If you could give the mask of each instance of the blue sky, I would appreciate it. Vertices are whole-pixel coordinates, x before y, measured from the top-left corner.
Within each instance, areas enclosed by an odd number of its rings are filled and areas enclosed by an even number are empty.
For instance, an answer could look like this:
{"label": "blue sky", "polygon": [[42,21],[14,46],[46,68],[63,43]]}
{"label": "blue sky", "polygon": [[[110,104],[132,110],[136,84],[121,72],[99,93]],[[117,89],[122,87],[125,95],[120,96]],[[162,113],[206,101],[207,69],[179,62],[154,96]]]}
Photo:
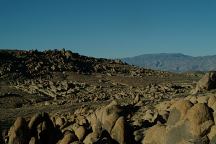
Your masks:
{"label": "blue sky", "polygon": [[116,58],[132,56],[149,53],[182,53],[195,56],[202,55],[211,55],[216,54],[216,0],[210,0],[206,1],[202,0],[0,0],[0,48],[35,49],[41,50],[59,48],[65,48],[81,54],[98,57]]}

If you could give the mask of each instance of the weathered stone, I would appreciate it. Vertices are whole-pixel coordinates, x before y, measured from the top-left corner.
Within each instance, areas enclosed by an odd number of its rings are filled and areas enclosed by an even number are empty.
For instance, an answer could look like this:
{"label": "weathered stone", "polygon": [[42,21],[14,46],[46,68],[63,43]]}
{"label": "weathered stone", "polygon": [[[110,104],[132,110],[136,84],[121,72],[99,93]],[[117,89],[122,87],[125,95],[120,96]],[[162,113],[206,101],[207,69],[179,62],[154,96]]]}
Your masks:
{"label": "weathered stone", "polygon": [[201,104],[197,103],[199,104],[195,104],[192,108],[188,110],[186,117],[186,121],[187,119],[189,123],[189,129],[192,135],[198,137],[203,135],[206,134],[206,133],[214,123],[213,121],[213,117],[211,113],[209,108],[208,108],[206,104]]}
{"label": "weathered stone", "polygon": [[196,86],[197,87],[190,92],[193,94],[197,94],[195,93],[207,90],[215,89],[216,87],[216,71],[211,71],[207,73],[199,80]]}
{"label": "weathered stone", "polygon": [[208,101],[209,97],[207,96],[199,96],[201,97],[197,97],[197,102],[200,103],[208,103]]}
{"label": "weathered stone", "polygon": [[71,144],[73,142],[78,140],[78,139],[75,134],[75,133],[71,131],[67,131],[67,133],[66,131],[62,140],[61,140],[59,144]]}
{"label": "weathered stone", "polygon": [[155,121],[158,117],[159,116],[157,111],[149,110],[148,109],[145,113],[144,117],[142,118],[145,120],[151,123],[154,123]]}
{"label": "weathered stone", "polygon": [[18,117],[14,123],[14,125],[10,128],[9,132],[8,136],[9,134],[9,142],[7,143],[12,144],[27,144],[30,138],[29,135],[29,131],[26,120],[24,118],[20,117]]}
{"label": "weathered stone", "polygon": [[92,127],[92,131],[97,134],[100,135],[102,131],[102,124],[98,119],[95,113],[92,114],[88,117],[87,118],[90,123],[91,127]]}
{"label": "weathered stone", "polygon": [[55,125],[58,127],[62,127],[64,125],[65,121],[65,119],[61,117],[57,117],[55,120]]}
{"label": "weathered stone", "polygon": [[133,103],[135,104],[139,102],[140,100],[140,95],[139,94],[135,96],[137,97],[134,98],[134,102]]}
{"label": "weathered stone", "polygon": [[140,129],[136,131],[134,131],[134,134],[133,132],[135,142],[137,143],[141,142],[144,136],[144,133],[145,129]]}
{"label": "weathered stone", "polygon": [[112,128],[119,117],[119,115],[121,111],[120,107],[119,106],[116,102],[113,102],[111,103],[104,108],[102,109],[98,112],[96,112],[97,117],[101,122],[103,127],[110,133],[112,129]]}
{"label": "weathered stone", "polygon": [[190,101],[194,104],[195,104],[199,101],[197,101],[197,97],[196,96],[192,96],[190,99]]}
{"label": "weathered stone", "polygon": [[86,128],[85,130],[84,126],[82,126],[78,127],[75,131],[76,136],[77,136],[80,141],[83,141],[84,137],[85,139],[86,133]]}
{"label": "weathered stone", "polygon": [[170,114],[168,118],[167,125],[175,125],[176,123],[184,118],[187,112],[193,105],[190,101],[186,100],[182,100],[175,102],[171,107],[171,109]]}
{"label": "weathered stone", "polygon": [[37,136],[39,143],[44,143],[51,144],[55,142],[58,136],[56,134],[55,136],[55,131],[53,123],[50,118],[48,114],[46,113],[41,113],[33,116],[30,121],[28,126],[30,130],[30,133],[31,137]]}
{"label": "weathered stone", "polygon": [[34,137],[31,137],[30,142],[29,140],[29,144],[38,144],[38,140]]}
{"label": "weathered stone", "polygon": [[169,101],[166,101],[162,102],[156,105],[155,108],[159,111],[163,110],[168,111],[169,111],[171,106],[173,103],[174,102]]}
{"label": "weathered stone", "polygon": [[92,144],[96,143],[99,139],[97,134],[93,132],[89,134],[88,134],[84,140],[83,143],[86,144]]}
{"label": "weathered stone", "polygon": [[112,139],[116,140],[119,144],[123,144],[126,143],[126,136],[127,130],[125,128],[125,122],[124,117],[119,117],[114,126],[112,129],[111,134]]}
{"label": "weathered stone", "polygon": [[166,128],[166,137],[165,135],[166,139],[166,144],[184,144],[185,141],[188,141],[194,138],[192,136],[188,129],[188,125],[189,127],[188,123],[184,123],[186,122],[182,120],[180,121],[173,126],[171,127]]}
{"label": "weathered stone", "polygon": [[211,143],[213,143],[213,141],[216,142],[216,125],[213,125],[211,128],[210,132],[208,133],[208,137]]}
{"label": "weathered stone", "polygon": [[159,124],[155,125],[147,130],[144,138],[142,142],[142,144],[166,144],[165,140],[166,136],[165,138],[166,134],[166,127],[163,125],[157,125]]}
{"label": "weathered stone", "polygon": [[208,101],[208,105],[211,109],[212,107],[216,101],[216,98],[213,94],[211,97],[210,95]]}

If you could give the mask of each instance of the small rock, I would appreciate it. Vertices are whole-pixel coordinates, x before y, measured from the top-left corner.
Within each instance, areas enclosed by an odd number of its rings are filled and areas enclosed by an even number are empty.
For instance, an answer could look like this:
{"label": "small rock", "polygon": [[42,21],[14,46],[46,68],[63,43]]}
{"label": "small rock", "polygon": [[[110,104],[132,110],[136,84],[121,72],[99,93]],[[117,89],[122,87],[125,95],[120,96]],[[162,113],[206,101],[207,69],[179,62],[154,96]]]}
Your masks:
{"label": "small rock", "polygon": [[212,107],[216,101],[216,97],[214,96],[209,96],[208,102],[208,106],[212,108]]}

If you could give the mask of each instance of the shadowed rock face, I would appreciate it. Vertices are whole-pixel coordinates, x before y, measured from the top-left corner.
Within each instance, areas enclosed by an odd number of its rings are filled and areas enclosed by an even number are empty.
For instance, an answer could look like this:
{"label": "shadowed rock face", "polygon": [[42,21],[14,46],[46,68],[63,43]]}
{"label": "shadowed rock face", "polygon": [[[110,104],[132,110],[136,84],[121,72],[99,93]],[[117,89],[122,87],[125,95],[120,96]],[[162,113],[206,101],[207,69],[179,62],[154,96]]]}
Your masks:
{"label": "shadowed rock face", "polygon": [[207,73],[202,77],[202,78],[197,84],[195,89],[191,91],[193,93],[191,94],[196,94],[196,93],[205,91],[209,90],[216,89],[216,71],[211,71]]}
{"label": "shadowed rock face", "polygon": [[71,51],[65,51],[64,49],[60,51],[57,51],[59,50],[40,52],[36,50],[34,51],[22,51],[18,50],[14,51],[0,51],[0,76],[9,74],[10,73],[16,73],[17,76],[29,77],[33,77],[42,76],[48,74],[52,72],[60,72],[69,70],[72,71],[78,72],[89,73],[93,72],[94,63],[96,62],[96,59],[80,56],[79,54],[70,52]]}
{"label": "shadowed rock face", "polygon": [[1,128],[0,131],[0,143],[4,144],[3,135]]}

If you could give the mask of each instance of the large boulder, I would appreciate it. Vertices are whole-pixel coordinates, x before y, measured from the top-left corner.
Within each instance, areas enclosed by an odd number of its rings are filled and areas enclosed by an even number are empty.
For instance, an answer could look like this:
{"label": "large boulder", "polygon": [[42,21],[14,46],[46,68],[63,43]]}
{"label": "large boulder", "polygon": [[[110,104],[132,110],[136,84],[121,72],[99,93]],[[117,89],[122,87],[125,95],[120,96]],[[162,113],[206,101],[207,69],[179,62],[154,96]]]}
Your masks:
{"label": "large boulder", "polygon": [[216,125],[212,126],[210,131],[208,135],[208,137],[210,141],[211,144],[215,144],[216,142]]}
{"label": "large boulder", "polygon": [[18,117],[12,127],[10,128],[8,136],[9,136],[9,144],[28,144],[29,138],[29,131],[26,120],[24,118],[20,117]]}
{"label": "large boulder", "polygon": [[195,93],[201,92],[207,90],[215,89],[216,87],[216,71],[211,71],[207,73],[197,82],[196,88],[191,91],[192,94],[197,94]]}
{"label": "large boulder", "polygon": [[168,127],[166,129],[166,143],[169,144],[174,144],[172,143],[180,144],[189,142],[196,143],[205,144],[209,143],[209,140],[207,136],[206,136],[208,132],[209,132],[212,125],[214,125],[213,117],[211,112],[208,106],[205,104],[198,103],[189,109],[187,111],[183,118],[178,121],[175,121],[175,123],[170,123],[173,125],[168,125]]}
{"label": "large boulder", "polygon": [[142,142],[144,144],[165,144],[165,140],[166,128],[164,125],[160,125],[158,124],[156,125],[155,125],[147,130],[144,138]]}
{"label": "large boulder", "polygon": [[[110,135],[110,138],[115,141],[121,144],[122,143],[128,143],[126,140],[126,135],[128,135],[125,127],[126,127],[125,119],[124,119],[122,107],[118,105],[116,101],[112,101],[110,104],[101,109],[96,110],[96,112],[90,116],[88,118],[92,127],[93,132],[94,133],[88,136],[87,137],[85,141],[98,138],[102,135],[103,135],[104,131],[106,131],[105,133]],[[91,137],[94,136],[94,138]]]}
{"label": "large boulder", "polygon": [[211,109],[212,108],[216,101],[216,97],[213,95],[209,97],[208,101],[208,105]]}
{"label": "large boulder", "polygon": [[70,131],[66,131],[63,138],[59,143],[60,144],[71,144],[73,142],[78,140],[78,139],[75,134],[74,132]]}
{"label": "large boulder", "polygon": [[89,134],[88,134],[85,138],[83,142],[85,144],[91,144],[95,143],[99,140],[98,135],[97,133],[93,132]]}
{"label": "large boulder", "polygon": [[188,126],[183,120],[181,121],[180,121],[173,126],[171,127],[167,127],[166,130],[166,134],[165,138],[166,144],[182,144],[186,141],[192,139],[192,136],[188,130]]}
{"label": "large boulder", "polygon": [[112,101],[110,104],[96,112],[97,117],[100,121],[102,124],[103,128],[107,130],[108,132],[109,133],[110,133],[112,129],[115,124],[115,123],[120,116],[120,114],[122,111],[120,107],[117,103],[116,101]]}
{"label": "large boulder", "polygon": [[193,136],[198,137],[205,135],[209,130],[214,123],[213,120],[212,112],[211,114],[209,107],[205,104],[203,104],[197,103],[199,104],[195,104],[190,110],[188,110],[186,117],[186,121],[188,122],[190,130],[190,132]]}
{"label": "large boulder", "polygon": [[95,113],[92,114],[87,117],[87,118],[90,123],[91,127],[92,127],[92,131],[97,134],[100,135],[102,131],[102,124],[97,117]]}
{"label": "large boulder", "polygon": [[54,127],[54,125],[49,116],[48,113],[38,113],[40,114],[35,114],[31,119],[28,125],[29,129],[30,129],[30,133],[31,137],[37,137],[39,142],[44,143],[50,144],[55,143],[60,136],[58,136],[58,134]]}
{"label": "large boulder", "polygon": [[86,128],[85,130],[84,126],[79,126],[75,131],[76,136],[77,136],[80,141],[83,141],[86,135]]}
{"label": "large boulder", "polygon": [[169,115],[167,123],[168,126],[175,125],[176,123],[184,118],[187,112],[193,105],[190,101],[186,100],[178,100],[180,101],[176,101],[171,107],[170,115]]}
{"label": "large boulder", "polygon": [[112,129],[111,134],[112,139],[113,139],[119,143],[120,144],[125,144],[126,142],[125,135],[126,135],[125,120],[123,116],[122,116],[119,118],[118,119]]}

